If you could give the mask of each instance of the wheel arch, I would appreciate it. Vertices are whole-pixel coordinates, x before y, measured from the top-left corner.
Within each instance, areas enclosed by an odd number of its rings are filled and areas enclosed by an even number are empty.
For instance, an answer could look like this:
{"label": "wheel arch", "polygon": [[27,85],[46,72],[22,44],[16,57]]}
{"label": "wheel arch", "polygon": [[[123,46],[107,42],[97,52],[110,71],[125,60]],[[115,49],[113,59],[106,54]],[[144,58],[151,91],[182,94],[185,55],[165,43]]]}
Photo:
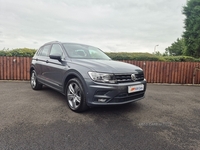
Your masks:
{"label": "wheel arch", "polygon": [[78,78],[81,83],[83,87],[84,92],[87,94],[87,90],[88,92],[87,87],[87,86],[83,76],[81,75],[82,74],[75,70],[72,70],[68,71],[68,73],[66,75],[63,86],[63,92],[65,96],[66,94],[66,86],[69,80],[73,78]]}
{"label": "wheel arch", "polygon": [[35,70],[34,66],[32,64],[29,71],[30,71],[30,77],[31,79],[31,74],[33,70]]}

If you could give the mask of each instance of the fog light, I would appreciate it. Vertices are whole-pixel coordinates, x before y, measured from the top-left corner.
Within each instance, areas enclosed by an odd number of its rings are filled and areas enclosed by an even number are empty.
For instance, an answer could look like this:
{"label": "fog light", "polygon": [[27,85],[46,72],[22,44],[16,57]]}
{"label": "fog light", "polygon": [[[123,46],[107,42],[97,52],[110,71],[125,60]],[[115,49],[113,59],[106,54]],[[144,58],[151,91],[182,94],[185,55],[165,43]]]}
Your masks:
{"label": "fog light", "polygon": [[104,102],[108,99],[98,99],[98,102]]}

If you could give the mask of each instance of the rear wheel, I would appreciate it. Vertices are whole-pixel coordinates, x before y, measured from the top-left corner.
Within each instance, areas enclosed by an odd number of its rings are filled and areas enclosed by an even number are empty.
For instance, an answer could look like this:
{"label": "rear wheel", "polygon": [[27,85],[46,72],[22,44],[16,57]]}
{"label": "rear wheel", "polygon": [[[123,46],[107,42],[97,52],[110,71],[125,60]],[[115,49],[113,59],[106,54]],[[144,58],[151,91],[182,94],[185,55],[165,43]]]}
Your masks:
{"label": "rear wheel", "polygon": [[42,84],[41,84],[38,82],[35,70],[32,70],[31,74],[31,78],[30,83],[33,90],[38,90],[42,89]]}
{"label": "rear wheel", "polygon": [[88,107],[86,103],[85,93],[84,92],[83,87],[81,83],[78,78],[72,78],[74,79],[70,79],[66,86],[66,96],[68,105],[70,109],[76,112],[78,112],[85,111]]}

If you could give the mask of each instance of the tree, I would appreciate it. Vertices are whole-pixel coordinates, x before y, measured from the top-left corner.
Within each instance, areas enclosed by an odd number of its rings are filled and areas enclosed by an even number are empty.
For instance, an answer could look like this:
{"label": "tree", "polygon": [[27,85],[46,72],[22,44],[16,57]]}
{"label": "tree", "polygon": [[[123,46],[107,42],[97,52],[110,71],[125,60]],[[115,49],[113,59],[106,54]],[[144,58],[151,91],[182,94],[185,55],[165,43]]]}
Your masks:
{"label": "tree", "polygon": [[167,55],[167,54],[171,56],[173,55],[176,56],[183,55],[183,54],[185,50],[185,43],[183,38],[179,39],[179,37],[176,42],[175,40],[174,44],[173,42],[171,46],[165,49],[165,55]]}
{"label": "tree", "polygon": [[162,56],[162,55],[159,51],[155,51],[155,53],[152,53],[157,56]]}
{"label": "tree", "polygon": [[183,13],[186,17],[185,22],[185,31],[183,34],[184,40],[185,38],[186,50],[186,55],[192,56],[195,57],[200,57],[200,0],[188,0],[186,6],[183,7]]}

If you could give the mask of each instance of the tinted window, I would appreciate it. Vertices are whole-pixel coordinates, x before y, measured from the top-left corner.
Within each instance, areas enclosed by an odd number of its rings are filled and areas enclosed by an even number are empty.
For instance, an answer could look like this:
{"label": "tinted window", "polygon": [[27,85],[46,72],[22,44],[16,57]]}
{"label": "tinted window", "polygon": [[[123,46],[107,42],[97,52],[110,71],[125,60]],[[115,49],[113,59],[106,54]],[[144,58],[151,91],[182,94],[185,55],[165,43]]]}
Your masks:
{"label": "tinted window", "polygon": [[39,56],[48,56],[50,47],[52,46],[50,45],[45,45],[43,48],[43,50],[42,48],[39,54]]}
{"label": "tinted window", "polygon": [[63,52],[61,46],[58,44],[53,44],[52,48],[51,49],[50,55],[53,55],[62,56]]}
{"label": "tinted window", "polygon": [[91,57],[92,58],[96,59],[100,58],[104,58],[105,56],[106,55],[102,52],[98,52],[100,51],[96,49],[90,49],[88,50]]}
{"label": "tinted window", "polygon": [[95,47],[86,45],[76,44],[68,43],[64,43],[66,44],[63,44],[69,56],[69,57],[74,58],[78,58],[93,59],[104,59],[109,60],[110,58],[104,53],[99,49]]}
{"label": "tinted window", "polygon": [[36,53],[36,54],[38,57],[43,49],[43,47],[41,47]]}

